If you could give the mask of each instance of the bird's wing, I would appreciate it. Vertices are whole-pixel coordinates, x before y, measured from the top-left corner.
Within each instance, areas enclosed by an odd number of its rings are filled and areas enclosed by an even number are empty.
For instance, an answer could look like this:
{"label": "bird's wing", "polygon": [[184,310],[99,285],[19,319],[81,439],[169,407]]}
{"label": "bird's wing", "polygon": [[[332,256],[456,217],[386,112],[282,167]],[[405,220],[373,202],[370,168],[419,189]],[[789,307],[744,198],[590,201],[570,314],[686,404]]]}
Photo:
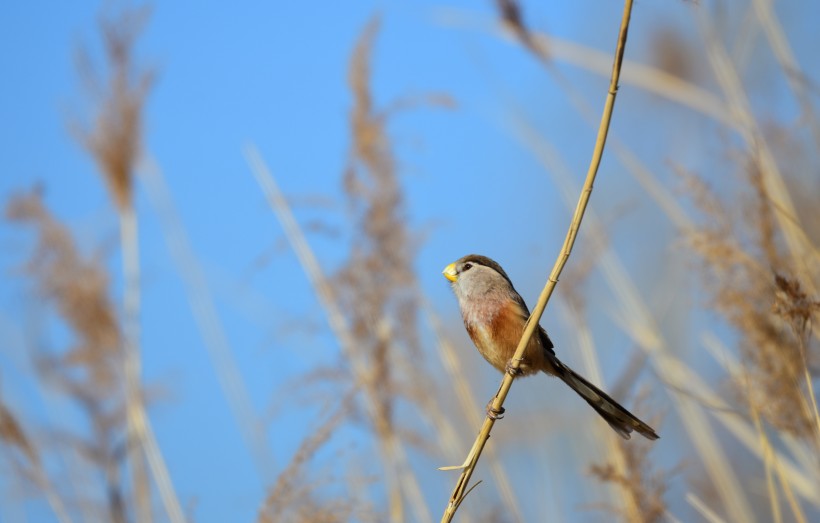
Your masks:
{"label": "bird's wing", "polygon": [[[554,346],[552,342],[544,329],[539,324],[538,331],[533,335],[539,337],[541,344],[550,354],[555,355]],[[526,304],[521,296],[516,292],[513,297],[519,307],[518,308],[518,312],[525,324],[529,323],[530,313]]]}

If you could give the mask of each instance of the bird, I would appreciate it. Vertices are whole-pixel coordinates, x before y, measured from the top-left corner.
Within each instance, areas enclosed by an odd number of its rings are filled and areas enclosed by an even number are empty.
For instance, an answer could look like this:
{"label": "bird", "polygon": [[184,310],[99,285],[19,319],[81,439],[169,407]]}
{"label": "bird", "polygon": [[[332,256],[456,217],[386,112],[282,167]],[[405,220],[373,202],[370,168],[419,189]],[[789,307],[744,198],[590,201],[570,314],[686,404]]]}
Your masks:
{"label": "bird", "polygon": [[[499,264],[486,256],[470,254],[444,267],[443,274],[450,283],[459,304],[463,321],[468,334],[481,355],[497,370],[517,376],[527,376],[542,372],[560,379],[579,395],[623,438],[630,439],[633,430],[650,440],[657,440],[659,436],[654,429],[634,415],[607,394],[559,360],[555,353],[553,344],[546,332],[540,325],[531,338],[516,369],[512,367],[512,359],[530,316],[528,308],[507,274]],[[499,419],[505,410],[492,410],[492,399],[487,408],[487,415],[494,419]]]}

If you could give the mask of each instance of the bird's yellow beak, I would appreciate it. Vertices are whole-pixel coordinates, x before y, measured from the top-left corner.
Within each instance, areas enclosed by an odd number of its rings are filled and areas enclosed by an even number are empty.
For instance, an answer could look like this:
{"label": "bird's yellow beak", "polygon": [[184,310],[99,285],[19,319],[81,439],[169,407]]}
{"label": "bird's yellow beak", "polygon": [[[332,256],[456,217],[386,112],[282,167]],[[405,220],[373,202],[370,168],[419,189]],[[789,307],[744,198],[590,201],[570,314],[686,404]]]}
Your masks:
{"label": "bird's yellow beak", "polygon": [[455,266],[455,263],[451,263],[444,268],[443,274],[449,281],[454,282],[457,280],[457,274]]}

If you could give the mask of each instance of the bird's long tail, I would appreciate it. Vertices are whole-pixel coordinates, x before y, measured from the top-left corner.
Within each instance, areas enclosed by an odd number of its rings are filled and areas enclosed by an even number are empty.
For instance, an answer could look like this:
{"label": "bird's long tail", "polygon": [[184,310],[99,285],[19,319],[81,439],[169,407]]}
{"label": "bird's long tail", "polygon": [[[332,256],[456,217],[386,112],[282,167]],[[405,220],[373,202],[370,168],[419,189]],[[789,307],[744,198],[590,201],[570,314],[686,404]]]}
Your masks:
{"label": "bird's long tail", "polygon": [[636,431],[648,439],[655,440],[659,438],[658,434],[648,425],[635,416],[604,392],[581,376],[556,358],[557,376],[575,391],[620,435],[626,439],[630,439],[632,431]]}

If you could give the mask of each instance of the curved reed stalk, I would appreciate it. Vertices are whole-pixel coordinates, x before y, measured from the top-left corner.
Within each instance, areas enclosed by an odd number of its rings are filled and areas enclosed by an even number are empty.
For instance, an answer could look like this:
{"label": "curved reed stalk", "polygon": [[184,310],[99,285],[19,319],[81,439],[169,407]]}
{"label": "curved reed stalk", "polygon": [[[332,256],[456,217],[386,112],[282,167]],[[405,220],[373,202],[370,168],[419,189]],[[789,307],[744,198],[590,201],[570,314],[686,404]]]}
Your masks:
{"label": "curved reed stalk", "polygon": [[[537,326],[572,250],[590,197],[602,156],[614,106],[625,48],[632,7],[632,0],[626,0],[624,7],[609,87],[594,149],[584,185],[564,243],[546,284],[534,308],[511,362],[513,369],[517,369],[521,357]],[[487,416],[473,446],[462,466],[462,471],[441,519],[442,523],[451,521],[468,492],[469,481],[492,430],[495,420]],[[492,402],[492,408],[497,411],[502,407],[514,379],[512,373],[506,373],[498,391]]]}

